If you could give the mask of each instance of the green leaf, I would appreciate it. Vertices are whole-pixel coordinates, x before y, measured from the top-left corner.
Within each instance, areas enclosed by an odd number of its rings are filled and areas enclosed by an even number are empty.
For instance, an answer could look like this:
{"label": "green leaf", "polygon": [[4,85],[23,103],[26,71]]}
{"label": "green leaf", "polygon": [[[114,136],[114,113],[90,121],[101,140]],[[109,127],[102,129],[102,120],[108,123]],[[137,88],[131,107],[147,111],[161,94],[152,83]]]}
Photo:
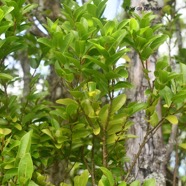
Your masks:
{"label": "green leaf", "polygon": [[33,131],[32,130],[28,132],[21,138],[20,143],[19,150],[18,148],[17,158],[21,158],[25,156],[25,154],[29,152],[30,151],[31,141]]}
{"label": "green leaf", "polygon": [[115,26],[116,26],[114,21],[109,21],[104,25],[103,30],[104,28],[104,35],[108,35],[112,34],[113,30],[114,32]]}
{"label": "green leaf", "polygon": [[98,128],[94,128],[93,131],[94,135],[96,135],[100,134],[101,129],[99,128],[101,127],[96,127]]}
{"label": "green leaf", "polygon": [[13,131],[11,129],[7,128],[0,128],[0,135],[4,135],[5,136],[11,133]]}
{"label": "green leaf", "polygon": [[110,57],[108,52],[104,47],[99,44],[98,45],[98,41],[94,39],[93,41],[93,39],[91,40],[87,41],[94,45],[94,47],[98,50],[100,54],[107,58]]}
{"label": "green leaf", "polygon": [[186,143],[181,143],[180,145],[179,143],[179,147],[184,148],[182,149],[186,150]]}
{"label": "green leaf", "polygon": [[116,112],[125,104],[126,100],[126,95],[124,94],[122,94],[113,99],[112,104],[111,110],[111,114],[115,113]]}
{"label": "green leaf", "polygon": [[[156,71],[159,72],[159,70],[163,70],[165,68],[169,66],[168,60],[169,59],[165,56],[161,58],[157,61],[156,66]],[[159,75],[159,73],[156,74]]]}
{"label": "green leaf", "polygon": [[103,173],[107,178],[110,184],[110,186],[114,186],[114,179],[112,174],[108,169],[104,167],[100,167],[100,168]]}
{"label": "green leaf", "polygon": [[141,53],[141,57],[143,61],[147,60],[149,57],[149,56],[153,54],[155,52],[149,47],[147,47],[143,49]]}
{"label": "green leaf", "polygon": [[88,59],[92,60],[90,61],[93,62],[106,71],[108,71],[108,66],[104,64],[104,63],[99,60],[98,60],[94,57],[88,56],[90,55],[87,55],[83,56],[83,58]]}
{"label": "green leaf", "polygon": [[156,181],[153,177],[152,179],[145,180],[143,184],[143,186],[156,186]]}
{"label": "green leaf", "polygon": [[153,49],[151,50],[155,50],[167,40],[168,36],[167,35],[164,35],[160,36],[150,44],[150,47]]}
{"label": "green leaf", "polygon": [[0,23],[3,18],[4,16],[4,12],[1,8],[0,11]]}
{"label": "green leaf", "polygon": [[40,44],[41,43],[50,48],[52,48],[52,44],[50,40],[46,38],[40,38],[37,40]]}
{"label": "green leaf", "polygon": [[135,18],[131,18],[129,23],[130,29],[133,33],[133,30],[136,31],[140,30],[139,29],[139,25],[136,19]]}
{"label": "green leaf", "polygon": [[23,13],[23,15],[29,12],[33,9],[39,6],[37,5],[39,4],[37,4],[31,3],[33,4],[29,4],[23,7],[22,15]]}
{"label": "green leaf", "polygon": [[100,18],[102,15],[106,7],[106,4],[107,0],[102,0],[98,5],[96,13],[98,18]]}
{"label": "green leaf", "polygon": [[154,112],[150,117],[150,123],[152,126],[156,126],[158,124],[159,120],[158,115],[156,111],[154,111]]}
{"label": "green leaf", "polygon": [[159,91],[159,93],[165,100],[165,102],[169,109],[170,105],[171,106],[173,94],[171,89],[170,88],[166,86],[165,88]]}
{"label": "green leaf", "polygon": [[75,49],[78,55],[81,56],[85,53],[86,41],[84,40],[76,40],[75,43]]}
{"label": "green leaf", "polygon": [[32,159],[30,153],[26,153],[21,159],[18,166],[18,177],[19,183],[20,185],[24,185],[26,182],[32,178],[32,176],[34,169]]}
{"label": "green leaf", "polygon": [[31,180],[28,185],[29,186],[39,186],[39,185],[35,183],[35,182]]}
{"label": "green leaf", "polygon": [[96,16],[97,8],[94,4],[89,4],[91,3],[87,4],[87,9],[90,14],[94,17],[98,17]]}
{"label": "green leaf", "polygon": [[107,121],[108,116],[109,106],[107,103],[106,105],[104,105],[101,109],[99,113],[99,117],[101,121],[101,123],[104,127]]}
{"label": "green leaf", "polygon": [[5,73],[0,73],[0,81],[1,79],[6,80],[12,80],[14,78],[10,75]]}
{"label": "green leaf", "polygon": [[89,175],[89,174],[88,170],[85,170],[80,176],[76,176],[74,179],[74,186],[86,186],[88,181]]}
{"label": "green leaf", "polygon": [[124,182],[122,182],[117,186],[127,186],[127,183],[123,181]]}
{"label": "green leaf", "polygon": [[140,186],[140,184],[141,186],[140,181],[137,181],[137,180],[133,182],[129,185],[132,186]]}
{"label": "green leaf", "polygon": [[86,99],[82,101],[81,104],[86,115],[87,115],[91,118],[94,117],[94,110],[89,99]]}
{"label": "green leaf", "polygon": [[111,186],[108,179],[104,174],[101,178],[101,180],[99,180],[98,185],[99,186]]}
{"label": "green leaf", "polygon": [[6,172],[3,176],[3,182],[2,180],[3,185],[5,183],[8,183],[6,182],[15,176],[17,176],[18,172],[18,169],[17,168],[13,168],[7,171]]}
{"label": "green leaf", "polygon": [[65,99],[60,99],[56,100],[56,103],[61,104],[67,106],[71,104],[75,105],[79,105],[78,104],[75,100],[68,98],[63,98]]}
{"label": "green leaf", "polygon": [[166,119],[172,124],[178,124],[178,121],[177,116],[173,115],[170,115],[165,118]]}
{"label": "green leaf", "polygon": [[42,129],[41,131],[46,134],[53,140],[55,140],[50,130],[48,129]]}

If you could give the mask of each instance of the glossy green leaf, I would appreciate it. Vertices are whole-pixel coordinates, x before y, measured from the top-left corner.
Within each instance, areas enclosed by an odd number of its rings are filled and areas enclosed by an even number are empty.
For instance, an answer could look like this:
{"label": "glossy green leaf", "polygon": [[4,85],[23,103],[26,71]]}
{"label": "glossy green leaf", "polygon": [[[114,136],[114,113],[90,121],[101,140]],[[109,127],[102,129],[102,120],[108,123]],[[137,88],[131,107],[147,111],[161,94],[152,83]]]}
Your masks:
{"label": "glossy green leaf", "polygon": [[111,112],[112,114],[116,112],[125,104],[126,100],[126,95],[124,94],[122,94],[113,99],[112,103]]}
{"label": "glossy green leaf", "polygon": [[86,99],[82,101],[81,104],[83,109],[86,114],[87,115],[92,118],[93,116],[94,118],[94,110],[89,99]]}
{"label": "glossy green leaf", "polygon": [[0,135],[4,135],[5,136],[11,133],[13,131],[11,129],[7,128],[0,128]]}
{"label": "glossy green leaf", "polygon": [[167,40],[168,36],[167,35],[164,35],[160,36],[150,44],[150,47],[153,49],[151,50],[155,50]]}
{"label": "glossy green leaf", "polygon": [[111,186],[108,179],[104,174],[99,181],[98,184],[98,186]]}
{"label": "glossy green leaf", "polygon": [[65,99],[60,99],[56,100],[56,103],[61,104],[67,106],[71,104],[75,105],[79,105],[78,104],[75,100],[68,98],[63,98]]}
{"label": "glossy green leaf", "polygon": [[109,181],[110,186],[113,186],[114,184],[114,179],[112,174],[108,169],[104,167],[100,167],[100,168],[103,173],[107,178]]}
{"label": "glossy green leaf", "polygon": [[158,115],[156,111],[154,111],[154,112],[150,117],[150,123],[152,126],[156,126],[158,124],[159,120]]}
{"label": "glossy green leaf", "polygon": [[1,8],[0,11],[0,23],[3,18],[4,16],[4,12]]}
{"label": "glossy green leaf", "polygon": [[124,182],[122,182],[117,186],[127,186],[127,183],[123,181]]}
{"label": "glossy green leaf", "polygon": [[93,44],[94,47],[98,50],[100,54],[107,58],[108,56],[109,58],[109,53],[108,52],[104,47],[99,44],[97,40],[89,40],[90,43]]}
{"label": "glossy green leaf", "polygon": [[50,48],[52,48],[52,44],[50,40],[46,38],[40,38],[37,40],[40,44],[41,43]]}
{"label": "glossy green leaf", "polygon": [[85,53],[86,41],[84,40],[77,40],[75,43],[75,49],[78,55],[81,56]]}
{"label": "glossy green leaf", "polygon": [[168,87],[166,86],[165,88],[159,91],[159,93],[165,100],[165,102],[169,109],[169,107],[170,107],[172,103],[172,99],[173,95],[172,90]]}
{"label": "glossy green leaf", "polygon": [[6,172],[4,176],[3,177],[3,182],[2,180],[3,185],[5,183],[8,183],[6,182],[15,176],[19,175],[18,174],[18,168],[13,168],[7,171]]}
{"label": "glossy green leaf", "polygon": [[137,181],[137,180],[133,182],[129,185],[132,186],[140,186],[140,184],[141,186],[140,181]]}
{"label": "glossy green leaf", "polygon": [[32,159],[30,153],[26,153],[20,160],[18,167],[18,178],[20,185],[24,185],[26,182],[32,178],[32,176],[34,169]]}
{"label": "glossy green leaf", "polygon": [[42,129],[41,131],[46,134],[53,140],[55,140],[53,136],[51,131],[48,129]]}
{"label": "glossy green leaf", "polygon": [[86,186],[88,181],[89,175],[89,174],[88,170],[85,170],[80,176],[76,176],[74,179],[74,186],[81,186],[79,185],[83,186]]}
{"label": "glossy green leaf", "polygon": [[39,185],[35,183],[35,182],[31,180],[28,185],[29,186],[39,186]]}
{"label": "glossy green leaf", "polygon": [[25,156],[26,153],[29,153],[31,145],[31,140],[33,131],[32,130],[28,132],[21,138],[20,143],[19,150],[18,148],[17,158],[23,158],[21,157]]}
{"label": "glossy green leaf", "polygon": [[178,124],[178,120],[177,116],[173,115],[170,115],[165,118],[166,119],[172,124]]}
{"label": "glossy green leaf", "polygon": [[101,129],[99,128],[101,127],[98,127],[94,129],[93,130],[94,135],[96,135],[100,134]]}
{"label": "glossy green leaf", "polygon": [[12,80],[14,78],[10,75],[5,73],[0,73],[0,81],[1,79],[4,80]]}
{"label": "glossy green leaf", "polygon": [[100,18],[102,15],[106,7],[107,0],[104,0],[100,1],[100,3],[98,5],[96,12],[98,18]]}
{"label": "glossy green leaf", "polygon": [[180,145],[179,143],[179,147],[184,148],[182,149],[186,150],[186,143],[181,143]]}
{"label": "glossy green leaf", "polygon": [[143,186],[156,186],[156,180],[154,178],[150,178],[152,179],[145,180],[143,184]]}
{"label": "glossy green leaf", "polygon": [[99,113],[99,117],[103,126],[105,126],[106,123],[108,118],[109,109],[109,105],[107,104],[105,105],[101,108],[101,109]]}
{"label": "glossy green leaf", "polygon": [[149,47],[147,47],[143,49],[141,53],[141,57],[143,61],[147,60],[149,57],[149,56],[153,54],[155,52]]}
{"label": "glossy green leaf", "polygon": [[168,58],[165,56],[159,59],[158,60],[156,64],[157,76],[159,74],[158,71],[161,70],[162,70],[168,66],[169,66],[168,62]]}
{"label": "glossy green leaf", "polygon": [[29,12],[33,9],[39,6],[37,5],[39,4],[36,4],[32,3],[34,4],[29,4],[25,6],[24,7],[22,13],[23,15]]}
{"label": "glossy green leaf", "polygon": [[135,18],[131,18],[129,23],[130,29],[131,31],[135,30],[133,31],[138,31],[139,29],[139,25],[136,19]]}

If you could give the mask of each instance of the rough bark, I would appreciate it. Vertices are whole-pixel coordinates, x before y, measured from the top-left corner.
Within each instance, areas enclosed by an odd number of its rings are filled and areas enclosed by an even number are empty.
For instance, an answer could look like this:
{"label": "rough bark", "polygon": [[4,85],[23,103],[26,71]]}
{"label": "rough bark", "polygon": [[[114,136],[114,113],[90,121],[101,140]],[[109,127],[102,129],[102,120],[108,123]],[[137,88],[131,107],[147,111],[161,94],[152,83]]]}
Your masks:
{"label": "rough bark", "polygon": [[[157,129],[155,133],[151,135],[149,132],[152,128],[147,121],[148,117],[144,111],[139,111],[141,112],[136,113],[133,119],[134,125],[130,130],[130,134],[131,133],[137,136],[137,138],[128,140],[127,144],[128,146],[127,154],[131,161],[128,167],[128,171],[130,171],[130,177],[127,177],[127,180],[130,181],[137,179],[142,181],[142,182],[146,179],[151,178],[155,178],[157,186],[166,186],[166,163],[167,165],[166,156],[166,149],[163,143],[162,133],[161,128]],[[156,59],[156,55],[149,58],[145,65],[142,66],[142,62],[139,58],[137,54],[133,51],[131,58],[129,73],[129,79],[136,88],[128,92],[129,97],[130,101],[145,102],[147,101],[144,91],[148,88],[153,86],[152,83],[154,79],[154,74]],[[142,0],[140,1],[132,1],[131,6],[136,7],[162,7],[162,2],[146,0]],[[143,69],[145,67],[151,72],[149,73],[150,81],[149,82],[144,78]],[[161,119],[161,109],[160,102],[157,105],[156,111],[160,121]]]}
{"label": "rough bark", "polygon": [[[128,140],[127,145],[128,145],[127,156],[130,157],[131,161],[130,165],[128,167],[128,172],[131,168],[132,164],[136,161],[131,171],[131,180],[127,179],[130,181],[137,179],[142,181],[148,178],[152,177],[156,178],[157,185],[161,185],[161,186],[165,185],[165,173],[166,175],[165,166],[165,149],[163,145],[162,135],[161,128],[158,129],[155,134],[146,136],[147,134],[152,128],[147,121],[148,119],[146,115],[145,111],[140,111],[134,115],[133,121],[134,123],[133,127],[131,128],[129,132],[136,135],[138,137],[133,139]],[[131,91],[128,92],[128,97],[131,101],[144,102],[148,101],[144,93],[149,86],[146,79],[144,77],[143,72],[143,68],[140,60],[137,54],[133,52],[132,60],[129,72],[130,72],[130,81],[134,84],[135,88]],[[151,57],[148,61],[148,68],[151,72],[150,76],[153,81],[153,72],[155,68],[155,58]],[[157,112],[159,116],[159,119],[161,119],[161,111],[159,106],[157,104]]]}

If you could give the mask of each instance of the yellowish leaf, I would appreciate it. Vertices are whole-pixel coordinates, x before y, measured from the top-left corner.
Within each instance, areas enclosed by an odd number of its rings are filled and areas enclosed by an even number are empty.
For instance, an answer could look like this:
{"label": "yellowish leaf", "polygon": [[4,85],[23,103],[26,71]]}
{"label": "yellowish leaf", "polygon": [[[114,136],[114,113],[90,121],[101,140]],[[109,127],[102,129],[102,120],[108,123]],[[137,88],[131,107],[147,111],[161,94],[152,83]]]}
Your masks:
{"label": "yellowish leaf", "polygon": [[166,119],[172,124],[178,124],[178,120],[176,116],[174,115],[170,115],[165,118]]}
{"label": "yellowish leaf", "polygon": [[100,132],[100,127],[93,129],[93,131],[94,135],[98,135]]}
{"label": "yellowish leaf", "polygon": [[180,147],[186,150],[186,143],[182,143],[178,145],[180,146]]}

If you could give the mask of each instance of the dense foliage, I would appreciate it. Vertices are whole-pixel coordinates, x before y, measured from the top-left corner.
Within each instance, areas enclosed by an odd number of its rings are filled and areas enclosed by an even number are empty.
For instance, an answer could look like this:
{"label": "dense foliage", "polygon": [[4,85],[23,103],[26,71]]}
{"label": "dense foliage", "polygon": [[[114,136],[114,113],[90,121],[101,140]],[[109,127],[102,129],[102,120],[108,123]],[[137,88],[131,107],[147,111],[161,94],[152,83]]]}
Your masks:
{"label": "dense foliage", "polygon": [[[28,32],[32,23],[27,20],[33,9],[38,5],[32,4],[26,4],[25,1],[3,0],[0,9],[0,136],[0,185],[52,185],[47,178],[49,169],[54,162],[64,162],[64,181],[61,185],[67,185],[84,186],[88,184],[103,186],[108,185],[112,186],[116,185],[123,186],[127,185],[125,178],[131,173],[124,170],[124,164],[130,160],[126,155],[125,143],[128,139],[137,137],[127,132],[133,124],[131,119],[135,113],[145,109],[147,121],[150,127],[143,145],[158,128],[164,126],[165,142],[167,141],[171,126],[179,124],[183,129],[185,117],[185,108],[186,78],[184,68],[184,64],[180,64],[182,72],[176,72],[170,66],[168,57],[159,58],[156,63],[155,78],[152,86],[145,64],[146,61],[168,37],[163,29],[161,24],[151,25],[154,15],[147,13],[140,17],[134,14],[132,18],[119,22],[115,20],[109,21],[102,17],[106,1],[94,0],[81,6],[71,1],[63,5],[62,17],[55,21],[47,18],[47,22],[44,26],[48,34],[42,37],[35,36]],[[128,80],[128,68],[130,61],[128,55],[133,48],[139,55],[149,87],[146,91],[147,102],[127,102],[127,90],[135,87]],[[35,72],[30,76],[29,91],[25,97],[10,92],[16,82],[23,81],[14,69],[10,69],[6,64],[11,62],[12,56],[15,61],[17,57],[25,48],[28,52],[29,64]],[[67,92],[66,97],[62,97],[53,102],[48,99],[49,91],[46,79],[41,76],[42,69],[38,70],[43,62],[47,66],[54,66],[57,75]],[[162,119],[159,118],[155,108],[160,100],[162,100]],[[155,185],[155,180],[151,179],[144,182],[144,186]],[[44,81],[42,90],[36,89],[40,79]],[[179,61],[183,63],[184,53],[180,51]],[[135,186],[140,185],[139,180],[129,184]],[[185,148],[185,143],[181,143],[181,147]]]}

